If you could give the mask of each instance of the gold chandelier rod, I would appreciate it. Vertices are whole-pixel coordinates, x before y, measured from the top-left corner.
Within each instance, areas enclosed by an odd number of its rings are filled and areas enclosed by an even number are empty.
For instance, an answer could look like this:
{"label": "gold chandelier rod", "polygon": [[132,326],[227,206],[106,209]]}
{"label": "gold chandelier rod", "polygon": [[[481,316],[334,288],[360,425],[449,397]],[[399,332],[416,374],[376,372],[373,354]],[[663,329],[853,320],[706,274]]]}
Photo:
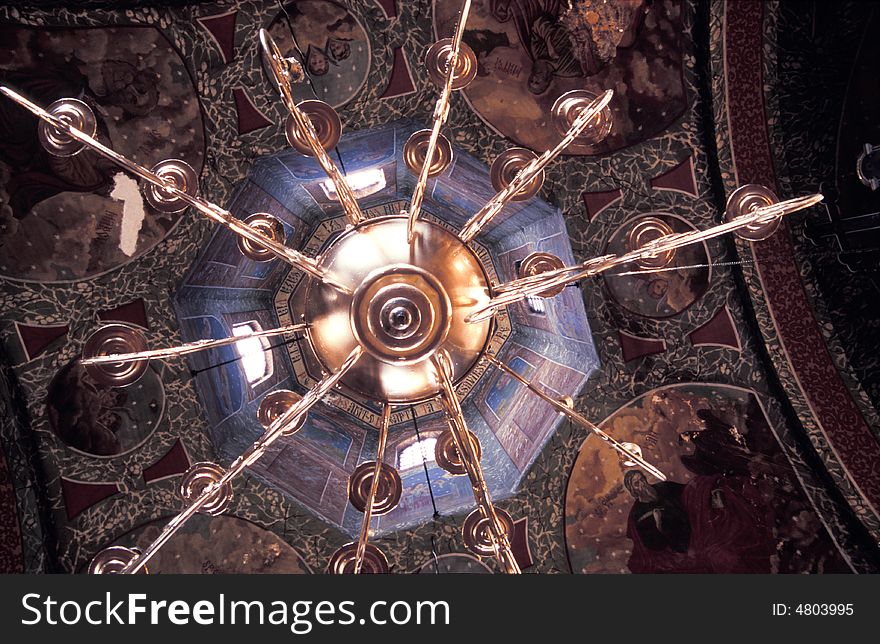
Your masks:
{"label": "gold chandelier rod", "polygon": [[350,224],[355,227],[363,220],[364,216],[348,183],[322,145],[311,119],[297,105],[291,90],[291,83],[304,77],[300,63],[294,59],[286,59],[266,29],[260,29],[259,34],[261,45],[285,104],[291,115],[296,128],[305,140],[319,164],[334,185],[339,200]]}
{"label": "gold chandelier rod", "polygon": [[324,378],[300,400],[274,421],[266,430],[263,435],[238,457],[219,479],[206,485],[199,495],[190,501],[185,508],[168,523],[156,539],[142,552],[137,554],[120,572],[124,574],[134,574],[140,571],[167,541],[201,508],[211,500],[214,494],[228,484],[247,467],[255,463],[276,440],[290,427],[295,427],[303,415],[332,389],[357,361],[363,353],[363,349],[359,346],[354,349],[336,372]]}
{"label": "gold chandelier rod", "polygon": [[243,340],[293,333],[307,329],[309,324],[293,324],[273,329],[256,331],[243,335],[217,339],[203,339],[183,344],[178,346],[130,353],[103,355],[79,359],[82,365],[116,364],[126,362],[133,362],[156,359],[165,359],[224,346]]}
{"label": "gold chandelier rod", "polygon": [[628,460],[636,464],[659,480],[663,481],[667,480],[666,476],[656,467],[648,462],[638,454],[615,439],[577,412],[559,400],[551,397],[539,389],[532,383],[527,380],[506,364],[490,354],[484,355],[488,361],[521,383],[540,398],[549,404],[557,411],[566,416],[575,423],[583,427],[593,433]]}
{"label": "gold chandelier rod", "polygon": [[467,221],[458,235],[462,242],[467,243],[473,240],[488,223],[527,185],[554,159],[560,154],[590,125],[590,121],[606,107],[613,96],[613,90],[609,89],[596,98],[578,114],[564,137],[554,148],[545,152],[522,167],[510,183],[486,203],[484,207]]}
{"label": "gold chandelier rod", "polygon": [[468,428],[450,375],[451,367],[447,356],[441,353],[432,357],[441,386],[441,399],[454,442],[471,483],[476,504],[482,515],[488,522],[488,534],[498,561],[504,571],[509,574],[520,574],[521,570],[513,554],[509,538],[497,514],[486,483],[479,460],[474,452]]}
{"label": "gold chandelier rod", "polygon": [[171,179],[165,179],[107,147],[91,136],[59,118],[53,115],[6,86],[0,86],[0,92],[56,129],[76,140],[140,178],[193,207],[199,212],[230,230],[237,235],[263,247],[288,263],[317,279],[349,294],[350,289],[334,280],[312,259],[264,235],[235,217],[228,211],[215,204],[191,195],[180,189]]}
{"label": "gold chandelier rod", "polygon": [[587,260],[581,264],[570,266],[528,277],[517,279],[495,287],[495,295],[490,301],[471,313],[465,320],[473,324],[492,316],[496,309],[556,287],[574,282],[587,277],[599,274],[611,268],[643,259],[652,258],[662,253],[755,225],[765,224],[789,214],[812,206],[824,199],[821,193],[795,198],[758,208],[749,213],[741,215],[721,224],[702,230],[695,230],[658,237],[642,247],[619,256],[605,255]]}
{"label": "gold chandelier rod", "polygon": [[377,455],[369,495],[367,499],[360,533],[357,545],[353,574],[360,574],[364,558],[369,532],[374,501],[377,493],[386,446],[391,414],[391,403],[386,403],[383,408],[379,432]]}
{"label": "gold chandelier rod", "polygon": [[408,213],[407,234],[408,241],[412,243],[414,236],[414,228],[419,216],[427,184],[429,172],[432,165],[441,129],[447,119],[450,107],[450,98],[464,30],[470,9],[471,0],[464,0],[448,58],[444,85],[440,95],[435,105],[432,120],[432,129],[428,143],[426,155],[412,196]]}

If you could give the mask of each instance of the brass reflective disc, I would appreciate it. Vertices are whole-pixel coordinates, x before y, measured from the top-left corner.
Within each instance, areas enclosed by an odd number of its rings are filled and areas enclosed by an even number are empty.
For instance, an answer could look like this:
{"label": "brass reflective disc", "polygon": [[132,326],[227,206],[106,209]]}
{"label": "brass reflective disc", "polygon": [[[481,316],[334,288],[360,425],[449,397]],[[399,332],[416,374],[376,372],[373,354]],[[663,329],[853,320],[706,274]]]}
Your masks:
{"label": "brass reflective disc", "polygon": [[[462,530],[465,546],[474,553],[481,556],[491,556],[496,553],[493,547],[491,533],[489,529],[489,520],[483,516],[478,507],[466,517]],[[502,509],[496,507],[495,511],[508,539],[512,538],[514,527],[513,520],[509,513]]]}
{"label": "brass reflective disc", "polygon": [[[318,139],[324,149],[329,150],[336,147],[341,137],[342,125],[338,113],[328,104],[319,100],[311,99],[297,104],[298,108],[307,115],[315,129]],[[292,116],[288,116],[285,125],[285,132],[289,144],[299,152],[305,155],[313,155],[313,152],[306,139],[296,127]]]}
{"label": "brass reflective disc", "polygon": [[[520,265],[518,271],[519,278],[536,276],[546,272],[563,268],[564,264],[560,258],[552,254],[544,252],[534,252],[527,256]],[[553,297],[560,294],[565,289],[565,284],[561,284],[548,289],[539,293],[538,296],[546,298]]]}
{"label": "brass reflective disc", "polygon": [[[414,174],[419,175],[426,158],[431,132],[428,128],[414,132],[408,139],[404,145],[403,156],[405,164]],[[435,149],[433,160],[428,173],[428,177],[434,177],[442,173],[451,164],[453,157],[452,145],[446,137],[440,134]]]}
{"label": "brass reflective disc", "polygon": [[[46,111],[62,121],[92,137],[96,136],[97,128],[97,122],[93,111],[85,102],[73,98],[61,98],[47,107]],[[85,145],[49,124],[41,120],[38,126],[38,138],[45,150],[54,156],[63,157],[74,156],[84,149]]]}
{"label": "brass reflective disc", "polygon": [[[348,543],[335,551],[331,557],[328,566],[328,573],[333,574],[353,574],[356,560],[357,543]],[[381,550],[368,542],[365,546],[364,556],[361,570],[361,574],[386,574],[390,571],[387,559]]]}
{"label": "brass reflective disc", "polygon": [[[551,109],[554,125],[561,136],[566,134],[582,110],[598,97],[598,95],[586,90],[575,89],[567,92],[558,97]],[[603,141],[611,131],[613,123],[610,107],[606,106],[594,117],[586,128],[575,140],[575,144],[587,146],[597,145]]]}
{"label": "brass reflective disc", "polygon": [[[123,546],[111,546],[100,551],[91,561],[88,567],[88,574],[118,574],[136,557],[140,554],[139,550],[127,548]],[[147,566],[143,566],[137,574],[148,574]]]}
{"label": "brass reflective disc", "polygon": [[[196,462],[184,473],[178,488],[178,493],[185,502],[190,503],[202,493],[208,485],[218,483],[226,471],[220,465],[210,462]],[[214,516],[222,514],[228,507],[232,498],[232,488],[231,483],[227,482],[212,493],[208,501],[200,508],[201,512]]]}
{"label": "brass reflective disc", "polygon": [[[751,213],[756,209],[778,203],[779,199],[770,189],[758,184],[746,184],[735,190],[728,199],[725,214],[725,221],[729,221],[739,216]],[[781,218],[778,217],[764,224],[753,224],[734,232],[736,235],[745,240],[755,242],[765,240],[774,234],[781,224]]]}
{"label": "brass reflective disc", "polygon": [[[82,353],[83,358],[141,352],[146,350],[147,346],[146,340],[139,330],[124,324],[109,324],[99,328],[86,339]],[[83,366],[92,379],[101,384],[112,387],[122,387],[132,384],[142,377],[149,365],[148,359],[115,363],[91,364]]]}
{"label": "brass reflective disc", "polygon": [[[278,219],[267,213],[255,213],[246,218],[244,222],[265,236],[281,244],[285,243],[285,233],[283,225]],[[261,245],[243,237],[238,237],[237,242],[239,249],[245,257],[258,263],[275,259],[276,255]]]}
{"label": "brass reflective disc", "polygon": [[[194,169],[187,163],[179,159],[166,159],[157,164],[150,170],[155,174],[166,181],[170,180],[178,189],[194,197],[198,191],[198,177]],[[176,213],[185,210],[187,206],[186,202],[164,189],[151,184],[143,188],[144,195],[148,203],[158,211],[166,213]]]}
{"label": "brass reflective disc", "polygon": [[[529,163],[535,160],[537,156],[533,151],[519,147],[514,147],[506,150],[496,157],[490,168],[490,179],[495,190],[500,192],[510,184],[518,172]],[[543,185],[545,175],[543,170],[513,196],[512,201],[525,201],[535,196]]]}
{"label": "brass reflective disc", "polygon": [[[438,87],[443,87],[445,84],[448,60],[452,51],[453,38],[444,38],[431,45],[426,54],[426,66],[430,80]],[[460,45],[452,82],[452,89],[456,90],[464,88],[472,82],[476,77],[478,69],[477,59],[475,53],[463,40]]]}
{"label": "brass reflective disc", "polygon": [[[435,444],[435,460],[438,466],[453,475],[465,475],[467,472],[455,443],[453,434],[450,429],[446,429],[439,435]],[[478,462],[481,458],[482,454],[482,450],[480,442],[473,432],[468,431],[474,453]]]}
{"label": "brass reflective disc", "polygon": [[[668,223],[658,217],[639,217],[633,224],[627,236],[626,244],[627,250],[636,250],[642,248],[657,239],[670,235],[674,232]],[[646,269],[652,269],[663,268],[670,265],[674,259],[676,254],[675,248],[666,251],[642,258],[636,261],[639,266]]]}
{"label": "brass reflective disc", "polygon": [[441,284],[433,275],[416,267],[404,264],[392,266],[369,275],[354,293],[351,314],[351,326],[360,344],[377,359],[398,364],[417,362],[434,351],[446,338],[450,326],[451,304]]}
{"label": "brass reflective disc", "polygon": [[489,320],[470,325],[463,320],[473,311],[489,301],[488,279],[477,255],[448,230],[423,218],[416,222],[413,245],[407,241],[407,217],[395,216],[370,219],[341,234],[322,254],[320,266],[354,292],[350,294],[311,279],[304,297],[304,320],[309,326],[306,336],[325,372],[334,373],[357,346],[363,346],[367,351],[339,382],[357,395],[382,402],[413,403],[433,398],[441,389],[431,356],[444,349],[452,358],[453,380],[457,382],[473,367],[487,344],[492,324]]}
{"label": "brass reflective disc", "polygon": [[[398,505],[402,492],[402,483],[398,471],[386,463],[381,464],[379,479],[376,496],[373,501],[372,514],[378,516],[388,513]],[[349,500],[353,507],[360,512],[365,511],[371,488],[375,466],[375,461],[368,461],[359,465],[349,478],[348,493]]]}
{"label": "brass reflective disc", "polygon": [[[292,391],[284,389],[269,392],[262,400],[257,411],[257,419],[264,428],[268,428],[272,423],[287,412],[291,407],[302,399],[302,396]],[[281,435],[291,435],[297,432],[304,425],[307,415],[302,413],[299,421],[290,428],[284,431]]]}

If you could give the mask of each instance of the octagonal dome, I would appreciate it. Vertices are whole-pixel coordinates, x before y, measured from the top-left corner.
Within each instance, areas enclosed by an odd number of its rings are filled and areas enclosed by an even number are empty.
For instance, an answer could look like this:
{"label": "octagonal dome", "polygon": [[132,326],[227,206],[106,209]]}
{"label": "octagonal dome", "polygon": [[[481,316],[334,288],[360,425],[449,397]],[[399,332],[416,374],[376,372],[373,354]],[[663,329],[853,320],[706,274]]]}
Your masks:
{"label": "octagonal dome", "polygon": [[[363,515],[347,502],[347,481],[357,465],[376,456],[380,403],[346,391],[337,391],[313,409],[301,431],[278,441],[250,471],[318,516],[354,536]],[[218,228],[173,298],[184,339],[220,338],[252,329],[266,329],[301,321],[308,277],[279,260],[255,262],[242,255],[232,232]],[[231,461],[264,431],[255,414],[263,396],[282,387],[304,393],[321,377],[321,366],[307,340],[276,340],[252,346],[243,343],[193,355],[190,362],[221,462]],[[553,396],[576,396],[598,362],[579,289],[569,287],[554,299],[530,298],[499,312],[488,349]],[[482,359],[456,385],[466,420],[482,444],[482,466],[494,500],[513,495],[532,462],[562,419],[552,408]],[[344,231],[347,221],[326,176],[313,158],[289,149],[258,160],[227,208],[240,219],[256,212],[268,212],[284,224],[287,245],[316,257]],[[451,514],[474,507],[468,477],[450,475],[434,463],[432,442],[447,425],[436,399],[394,408],[385,459],[401,472],[404,496],[394,510],[373,520],[377,534],[427,522],[436,513]],[[393,216],[407,207],[417,178],[403,162],[403,144],[421,125],[409,119],[345,134],[337,148],[366,217]],[[515,278],[518,264],[533,251],[551,252],[570,264],[574,259],[561,212],[538,198],[509,205],[471,245],[492,284]],[[452,165],[428,184],[422,216],[454,233],[495,194],[486,165],[456,147]]]}

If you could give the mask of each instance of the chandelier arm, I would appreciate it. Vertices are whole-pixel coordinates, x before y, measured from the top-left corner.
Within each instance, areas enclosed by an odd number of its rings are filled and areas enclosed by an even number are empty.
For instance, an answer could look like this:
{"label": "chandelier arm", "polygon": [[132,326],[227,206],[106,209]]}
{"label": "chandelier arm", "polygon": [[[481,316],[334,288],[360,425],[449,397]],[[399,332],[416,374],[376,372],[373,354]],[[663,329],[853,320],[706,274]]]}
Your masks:
{"label": "chandelier arm", "polygon": [[587,260],[579,265],[569,266],[539,274],[510,281],[495,288],[496,296],[465,318],[466,322],[475,323],[491,317],[496,309],[561,285],[565,285],[603,272],[614,267],[630,263],[641,259],[652,258],[662,253],[755,225],[761,225],[816,204],[824,198],[820,193],[782,201],[772,205],[761,207],[723,223],[704,230],[696,230],[659,237],[639,248],[619,256],[607,255]]}
{"label": "chandelier arm", "polygon": [[191,196],[175,187],[168,190],[209,218],[223,226],[238,236],[249,240],[265,248],[281,259],[298,269],[345,294],[349,294],[353,292],[351,288],[335,279],[313,259],[264,235],[241,220],[235,217],[227,210],[215,204]]}
{"label": "chandelier arm", "polygon": [[608,89],[595,99],[579,113],[562,139],[554,148],[545,152],[521,168],[508,185],[494,196],[484,207],[467,221],[458,235],[462,242],[467,243],[473,240],[488,223],[527,185],[554,159],[560,154],[590,125],[590,121],[606,107],[613,96],[613,90]]}
{"label": "chandelier arm", "polygon": [[450,374],[451,366],[444,355],[434,355],[433,360],[441,387],[441,401],[456,448],[470,480],[476,504],[482,515],[488,522],[488,531],[496,557],[503,570],[509,574],[519,574],[521,570],[513,554],[509,538],[496,512],[477,456],[474,451],[469,432]]}
{"label": "chandelier arm", "polygon": [[294,333],[308,328],[309,324],[293,324],[278,328],[256,331],[243,335],[217,339],[202,339],[177,346],[132,353],[102,355],[80,359],[79,363],[84,366],[106,364],[114,364],[126,362],[133,362],[156,359],[165,359],[228,345],[242,340]]}
{"label": "chandelier arm", "polygon": [[86,133],[53,115],[6,86],[0,86],[0,92],[50,125],[145,181],[188,204],[204,215],[227,228],[237,235],[265,248],[286,262],[308,274],[348,294],[352,293],[351,289],[333,279],[320,268],[316,261],[264,235],[257,230],[236,218],[228,211],[215,204],[191,195],[177,187],[172,180],[164,178],[121,155]]}
{"label": "chandelier arm", "polygon": [[429,175],[441,130],[448,116],[453,83],[464,30],[470,9],[471,0],[464,0],[448,58],[444,85],[435,106],[432,119],[432,127],[425,157],[411,200],[408,213],[407,238],[410,243],[413,242],[415,225],[420,213]]}
{"label": "chandelier arm", "polygon": [[289,408],[285,413],[272,422],[262,435],[236,459],[218,480],[208,484],[187,506],[166,525],[158,537],[141,553],[137,554],[120,572],[126,574],[133,574],[139,572],[167,541],[195,514],[212,499],[214,493],[243,472],[245,468],[255,463],[276,440],[290,427],[295,427],[303,415],[329,392],[359,359],[363,353],[363,349],[359,346],[354,349],[336,372],[325,377],[300,400]]}
{"label": "chandelier arm", "polygon": [[265,29],[260,29],[259,36],[262,47],[285,105],[290,113],[296,128],[308,145],[319,164],[334,185],[337,195],[350,224],[355,227],[365,218],[350,186],[322,145],[311,119],[297,106],[290,87],[294,75],[299,78],[304,76],[298,61],[291,61],[283,57],[277,45]]}
{"label": "chandelier arm", "polygon": [[369,495],[367,499],[360,533],[357,545],[353,574],[360,574],[362,567],[368,538],[373,506],[377,492],[386,446],[391,414],[391,404],[385,404],[381,418],[375,467],[373,473]]}
{"label": "chandelier arm", "polygon": [[[534,285],[539,284],[546,284],[550,276],[557,278],[581,279],[583,273],[585,269],[583,264],[568,266],[535,275],[520,278],[495,286],[493,290],[496,295],[498,295]],[[611,255],[607,255],[589,260],[591,262],[603,261],[615,258]],[[573,278],[574,275],[580,275],[581,277]]]}
{"label": "chandelier arm", "polygon": [[632,450],[612,437],[597,426],[559,400],[549,396],[523,377],[510,367],[492,355],[486,354],[486,359],[495,366],[505,372],[523,385],[540,398],[549,404],[557,411],[566,416],[573,422],[583,427],[596,435],[622,456],[635,463],[647,472],[663,482],[668,478],[656,467]]}
{"label": "chandelier arm", "polygon": [[304,255],[298,251],[273,240],[234,216],[227,210],[216,205],[191,196],[175,188],[172,192],[177,196],[217,223],[225,227],[238,236],[249,240],[265,248],[281,259],[298,269],[345,294],[352,294],[352,289],[337,280],[323,268],[319,265],[317,261]]}

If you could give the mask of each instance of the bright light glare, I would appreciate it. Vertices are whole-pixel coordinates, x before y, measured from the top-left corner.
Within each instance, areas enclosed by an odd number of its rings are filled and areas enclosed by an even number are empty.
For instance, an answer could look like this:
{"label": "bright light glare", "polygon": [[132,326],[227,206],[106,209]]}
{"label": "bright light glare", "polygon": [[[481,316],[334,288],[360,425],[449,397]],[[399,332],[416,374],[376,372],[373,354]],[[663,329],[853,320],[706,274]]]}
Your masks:
{"label": "bright light glare", "polygon": [[[235,342],[235,346],[241,358],[242,365],[249,384],[254,385],[266,379],[271,373],[271,369],[263,343],[263,338],[253,337],[246,337]],[[235,337],[248,336],[254,332],[260,330],[259,325],[255,322],[251,322],[233,326],[232,332]]]}
{"label": "bright light glare", "polygon": [[435,459],[435,446],[437,439],[434,437],[429,437],[413,443],[402,450],[399,455],[398,462],[398,468],[400,471],[423,465],[423,459],[428,462],[433,462]]}
{"label": "bright light glare", "polygon": [[537,314],[542,315],[546,314],[546,306],[543,298],[539,297],[531,296],[526,296],[525,300],[528,308],[531,312]]}
{"label": "bright light glare", "polygon": [[[357,199],[371,195],[385,188],[387,184],[384,170],[380,168],[371,168],[346,175],[345,179]],[[329,178],[321,182],[321,186],[327,198],[335,201],[339,200],[334,184]]]}

